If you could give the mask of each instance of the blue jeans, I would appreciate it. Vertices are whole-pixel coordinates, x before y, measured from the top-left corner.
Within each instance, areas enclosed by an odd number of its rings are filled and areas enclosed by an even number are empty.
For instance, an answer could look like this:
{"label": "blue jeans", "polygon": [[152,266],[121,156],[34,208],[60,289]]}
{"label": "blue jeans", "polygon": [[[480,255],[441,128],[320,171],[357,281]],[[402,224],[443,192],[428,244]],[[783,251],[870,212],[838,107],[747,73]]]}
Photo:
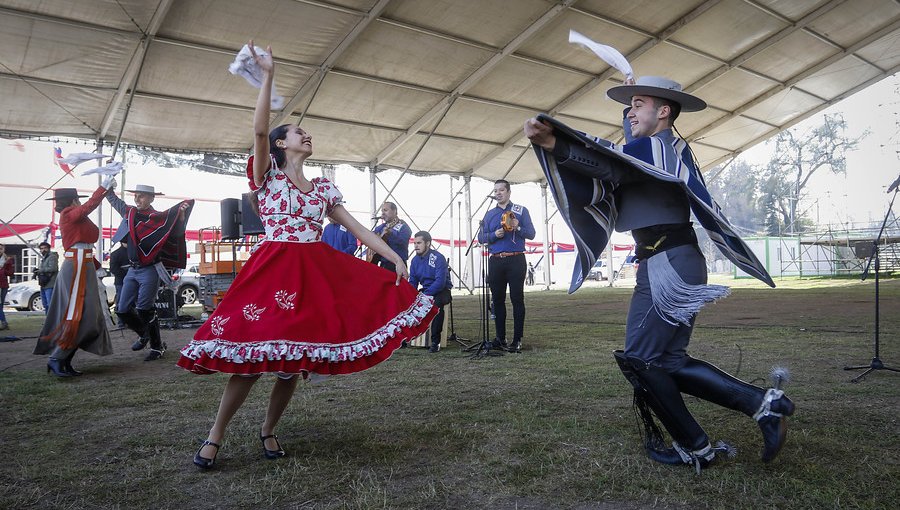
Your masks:
{"label": "blue jeans", "polygon": [[133,267],[129,269],[122,286],[121,293],[119,296],[116,309],[117,313],[126,313],[136,308],[138,310],[154,310],[159,284],[159,276],[155,267],[151,266]]}
{"label": "blue jeans", "polygon": [[47,313],[52,296],[54,288],[49,286],[48,288],[42,288],[40,292],[42,304],[44,309],[45,314]]}

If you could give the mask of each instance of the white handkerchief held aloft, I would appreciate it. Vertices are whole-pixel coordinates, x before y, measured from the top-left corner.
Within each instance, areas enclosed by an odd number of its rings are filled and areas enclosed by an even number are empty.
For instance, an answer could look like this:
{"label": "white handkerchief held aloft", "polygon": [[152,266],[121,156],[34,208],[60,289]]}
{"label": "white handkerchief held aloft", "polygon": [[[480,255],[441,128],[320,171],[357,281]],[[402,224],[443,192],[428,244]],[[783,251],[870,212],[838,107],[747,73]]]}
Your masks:
{"label": "white handkerchief held aloft", "polygon": [[[244,77],[254,88],[261,88],[263,80],[263,71],[256,63],[250,51],[249,46],[245,44],[236,56],[234,62],[229,65],[229,71],[233,74]],[[284,98],[277,94],[274,81],[273,79],[270,103],[272,109],[279,110],[283,108],[284,104]],[[261,48],[257,46],[255,48],[256,53],[261,56],[269,54]]]}
{"label": "white handkerchief held aloft", "polygon": [[105,176],[113,176],[118,175],[121,171],[123,167],[123,162],[114,162],[107,165],[84,171],[81,175],[85,176],[93,174],[97,174]]}
{"label": "white handkerchief held aloft", "polygon": [[633,69],[630,64],[624,56],[617,50],[613,47],[597,43],[578,32],[574,30],[570,30],[569,35],[569,42],[580,46],[591,51],[600,58],[623,74],[627,78],[634,79]]}
{"label": "white handkerchief held aloft", "polygon": [[72,165],[74,167],[86,161],[97,159],[104,159],[110,157],[104,154],[92,153],[74,153],[64,158],[58,159],[57,162],[60,163]]}

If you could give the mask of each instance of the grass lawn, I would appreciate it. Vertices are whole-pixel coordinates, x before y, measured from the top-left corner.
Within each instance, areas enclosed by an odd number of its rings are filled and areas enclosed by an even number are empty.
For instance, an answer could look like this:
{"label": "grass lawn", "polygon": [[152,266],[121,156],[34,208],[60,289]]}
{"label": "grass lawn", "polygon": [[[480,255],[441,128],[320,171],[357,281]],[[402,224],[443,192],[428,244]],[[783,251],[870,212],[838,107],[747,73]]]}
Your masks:
{"label": "grass lawn", "polygon": [[[329,509],[400,508],[580,509],[647,508],[896,508],[900,493],[900,373],[877,371],[856,385],[848,381],[860,372],[843,371],[844,365],[868,365],[873,356],[874,288],[870,280],[779,280],[775,291],[740,279],[731,296],[700,313],[690,352],[742,378],[763,385],[771,366],[784,365],[793,373],[787,391],[797,405],[784,450],[772,464],[760,462],[761,437],[754,422],[745,416],[687,396],[687,403],[713,440],[724,439],[738,447],[737,458],[718,462],[697,477],[691,469],[655,464],[642,453],[629,388],[610,355],[622,342],[630,288],[586,288],[571,296],[559,291],[527,292],[525,353],[472,360],[453,346],[433,355],[422,349],[404,349],[370,371],[300,386],[277,431],[289,456],[273,462],[263,459],[257,437],[273,377],[263,377],[233,421],[213,472],[201,472],[190,461],[213,420],[226,376],[194,376],[176,367],[177,350],[193,337],[193,329],[163,330],[170,350],[160,362],[146,363],[128,348],[133,336],[113,333],[115,354],[104,359],[81,352],[74,360],[84,377],[60,381],[44,373],[45,358],[30,355],[34,340],[0,343],[0,508],[292,508]],[[900,279],[889,279],[881,285],[881,358],[889,365],[900,368]],[[478,296],[455,297],[455,331],[465,339],[479,340]],[[40,328],[41,318],[10,314],[11,336],[34,337]]]}

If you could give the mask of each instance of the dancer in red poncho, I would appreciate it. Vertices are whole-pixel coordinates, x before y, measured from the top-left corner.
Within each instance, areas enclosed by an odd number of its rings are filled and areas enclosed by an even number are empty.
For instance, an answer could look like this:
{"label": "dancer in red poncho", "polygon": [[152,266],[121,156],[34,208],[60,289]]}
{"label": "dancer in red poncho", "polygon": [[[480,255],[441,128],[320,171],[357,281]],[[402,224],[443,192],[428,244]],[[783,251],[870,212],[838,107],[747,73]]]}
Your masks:
{"label": "dancer in red poncho", "polygon": [[[426,331],[435,313],[432,298],[419,293],[406,281],[408,274],[405,264],[378,236],[364,227],[342,206],[342,194],[325,178],[306,179],[302,164],[312,153],[312,137],[296,125],[281,125],[267,134],[274,67],[270,49],[265,53],[251,52],[264,77],[254,116],[255,141],[254,155],[248,165],[250,186],[258,198],[260,216],[265,227],[265,239],[248,260],[217,309],[182,351],[178,365],[195,373],[225,372],[233,374],[226,386],[214,424],[193,460],[200,468],[211,468],[230,420],[262,372],[278,373],[260,435],[264,456],[273,460],[285,454],[273,432],[295,389],[299,374],[345,374],[365,370],[388,358],[401,343]],[[349,229],[359,240],[396,265],[396,274],[334,250],[320,241],[326,216]]]}

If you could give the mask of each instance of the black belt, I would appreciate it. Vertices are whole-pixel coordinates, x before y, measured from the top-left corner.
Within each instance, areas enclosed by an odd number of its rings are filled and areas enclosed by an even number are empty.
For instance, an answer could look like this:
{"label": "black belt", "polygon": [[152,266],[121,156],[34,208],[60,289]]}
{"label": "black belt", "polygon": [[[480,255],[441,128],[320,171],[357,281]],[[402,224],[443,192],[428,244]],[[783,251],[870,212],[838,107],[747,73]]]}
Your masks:
{"label": "black belt", "polygon": [[686,223],[658,225],[632,230],[632,234],[635,240],[635,252],[638,259],[644,260],[656,254],[675,247],[684,245],[697,244],[697,238],[691,222]]}

